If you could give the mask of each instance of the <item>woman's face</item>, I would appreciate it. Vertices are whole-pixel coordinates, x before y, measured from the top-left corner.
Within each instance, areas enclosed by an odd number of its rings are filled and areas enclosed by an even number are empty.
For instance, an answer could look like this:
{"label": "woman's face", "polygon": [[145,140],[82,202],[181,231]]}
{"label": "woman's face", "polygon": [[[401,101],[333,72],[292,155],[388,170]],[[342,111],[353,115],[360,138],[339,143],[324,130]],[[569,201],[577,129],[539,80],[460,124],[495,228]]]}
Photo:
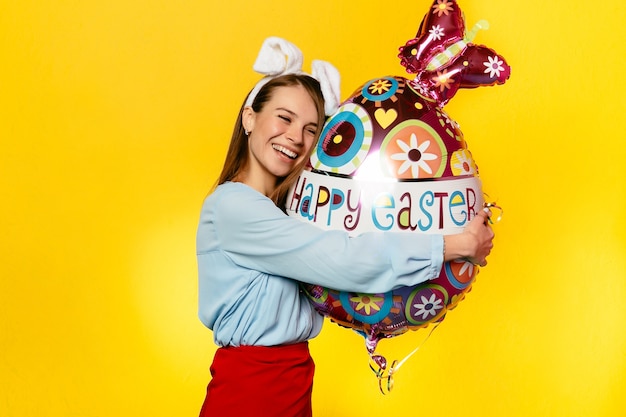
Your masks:
{"label": "woman's face", "polygon": [[274,187],[277,179],[288,175],[303,159],[308,157],[312,145],[319,130],[317,109],[313,100],[305,88],[299,85],[280,87],[274,90],[270,100],[266,102],[262,110],[257,113],[248,107],[244,109],[243,120],[244,128],[250,132],[248,140],[249,158],[249,165],[246,171],[246,182],[260,183]]}

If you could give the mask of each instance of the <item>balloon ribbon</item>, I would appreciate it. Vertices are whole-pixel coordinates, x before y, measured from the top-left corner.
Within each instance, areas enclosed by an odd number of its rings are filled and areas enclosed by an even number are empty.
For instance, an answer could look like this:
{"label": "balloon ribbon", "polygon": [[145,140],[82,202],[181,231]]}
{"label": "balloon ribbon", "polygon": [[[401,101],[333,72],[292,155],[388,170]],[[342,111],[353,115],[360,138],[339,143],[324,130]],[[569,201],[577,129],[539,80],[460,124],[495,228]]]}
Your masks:
{"label": "balloon ribbon", "polygon": [[[492,224],[497,223],[501,221],[503,216],[503,211],[502,207],[498,206],[495,201],[491,201],[493,202],[486,202],[483,204],[483,208],[489,212],[491,212],[491,213],[488,218],[489,223]],[[493,209],[497,210],[498,214],[496,218],[492,220],[493,214]],[[489,198],[488,194],[484,193],[484,195],[485,199]]]}
{"label": "balloon ribbon", "polygon": [[[387,360],[383,356],[375,355],[375,352],[371,352],[369,366],[376,376],[378,380],[380,392],[384,395],[391,391],[394,385],[394,375],[407,360],[416,353],[429,338],[441,322],[437,322],[433,326],[423,341],[412,351],[400,361],[394,360],[388,370],[387,367]],[[503,213],[503,209],[494,202],[484,203],[484,209],[491,211],[491,213],[488,220],[490,224],[499,223],[502,219]],[[498,211],[497,216],[493,220],[493,209]]]}
{"label": "balloon ribbon", "polygon": [[378,380],[379,388],[382,394],[386,396],[386,393],[391,391],[394,385],[394,374],[398,372],[400,368],[409,358],[415,354],[430,337],[440,323],[435,323],[424,340],[412,351],[400,361],[396,360],[393,361],[391,366],[387,371],[387,362],[385,358],[378,355],[370,354],[370,359],[369,366],[376,376]]}

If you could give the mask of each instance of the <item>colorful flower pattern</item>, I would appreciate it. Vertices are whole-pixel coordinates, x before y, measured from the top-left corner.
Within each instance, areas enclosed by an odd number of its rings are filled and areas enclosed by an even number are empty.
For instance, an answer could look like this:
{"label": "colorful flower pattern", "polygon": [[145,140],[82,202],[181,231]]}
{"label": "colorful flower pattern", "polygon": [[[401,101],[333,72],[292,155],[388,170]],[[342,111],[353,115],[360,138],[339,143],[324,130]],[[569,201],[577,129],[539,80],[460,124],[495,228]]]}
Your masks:
{"label": "colorful flower pattern", "polygon": [[[433,0],[415,39],[410,39],[400,50],[401,63],[414,78],[387,76],[372,79],[360,86],[325,124],[319,143],[310,160],[310,168],[326,175],[334,175],[357,180],[370,168],[382,177],[382,182],[397,180],[405,183],[456,180],[466,177],[478,176],[478,169],[457,122],[443,112],[443,107],[456,93],[457,89],[502,84],[510,77],[510,68],[501,56],[486,47],[471,43],[478,26],[467,31],[462,13],[455,0]],[[340,325],[354,329],[367,338],[370,354],[374,351],[378,340],[422,328],[442,320],[447,312],[462,301],[476,279],[478,268],[468,261],[444,262],[440,275],[427,282],[408,287],[401,287],[384,294],[362,294],[331,290],[315,291],[316,286],[304,285],[305,291],[318,310]]]}
{"label": "colorful flower pattern", "polygon": [[437,14],[439,18],[443,15],[444,15],[448,16],[450,12],[454,10],[452,6],[452,2],[445,0],[437,0],[436,4],[432,6],[433,10],[432,14]]}

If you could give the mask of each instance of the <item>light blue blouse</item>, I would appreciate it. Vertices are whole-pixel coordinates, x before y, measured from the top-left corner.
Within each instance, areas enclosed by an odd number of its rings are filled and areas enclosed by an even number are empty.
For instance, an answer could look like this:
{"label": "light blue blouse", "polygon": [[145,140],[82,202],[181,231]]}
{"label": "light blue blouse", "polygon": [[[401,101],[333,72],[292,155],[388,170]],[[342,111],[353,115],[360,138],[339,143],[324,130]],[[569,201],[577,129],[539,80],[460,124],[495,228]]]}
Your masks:
{"label": "light blue blouse", "polygon": [[259,345],[268,346],[300,342],[315,337],[321,330],[323,319],[313,308],[299,288],[298,281],[309,283],[344,291],[371,293],[385,292],[399,286],[411,286],[439,276],[443,261],[443,236],[412,233],[368,232],[356,237],[349,237],[345,231],[324,231],[313,225],[286,215],[268,198],[245,184],[228,182],[219,186],[203,203],[197,234],[197,254],[199,274],[199,318],[212,332],[217,346]]}

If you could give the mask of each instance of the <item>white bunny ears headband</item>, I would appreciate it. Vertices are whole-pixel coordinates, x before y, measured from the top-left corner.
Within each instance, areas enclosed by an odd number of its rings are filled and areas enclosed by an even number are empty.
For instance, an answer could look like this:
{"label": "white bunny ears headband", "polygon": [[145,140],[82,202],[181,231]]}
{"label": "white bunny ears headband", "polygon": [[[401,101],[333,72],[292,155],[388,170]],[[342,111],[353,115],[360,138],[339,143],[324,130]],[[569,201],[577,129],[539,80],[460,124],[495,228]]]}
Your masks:
{"label": "white bunny ears headband", "polygon": [[[244,106],[251,106],[260,89],[270,80],[278,76],[288,74],[307,74],[302,71],[303,57],[302,52],[293,44],[279,37],[269,37],[264,41],[253,67],[254,71],[266,75],[255,86],[250,93]],[[312,69],[311,76],[319,82],[325,102],[325,115],[332,115],[338,107],[340,98],[340,76],[338,70],[330,63],[319,60],[313,60],[311,65]]]}

